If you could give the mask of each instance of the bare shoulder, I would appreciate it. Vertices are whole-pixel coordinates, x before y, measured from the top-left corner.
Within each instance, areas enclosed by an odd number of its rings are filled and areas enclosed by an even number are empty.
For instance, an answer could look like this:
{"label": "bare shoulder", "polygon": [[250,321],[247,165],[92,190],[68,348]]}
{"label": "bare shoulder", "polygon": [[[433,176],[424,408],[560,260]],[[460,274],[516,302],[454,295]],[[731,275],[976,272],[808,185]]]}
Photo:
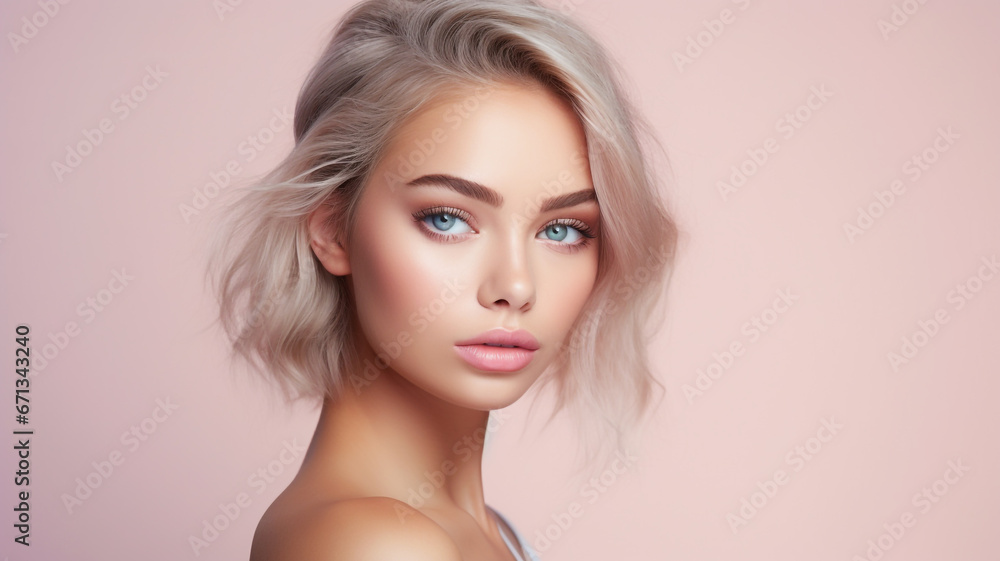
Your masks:
{"label": "bare shoulder", "polygon": [[377,559],[387,559],[403,561],[461,561],[461,555],[449,534],[435,522],[406,503],[386,497],[367,497],[333,501],[297,508],[276,502],[262,517],[254,536],[250,561],[288,561],[325,560],[347,561]]}

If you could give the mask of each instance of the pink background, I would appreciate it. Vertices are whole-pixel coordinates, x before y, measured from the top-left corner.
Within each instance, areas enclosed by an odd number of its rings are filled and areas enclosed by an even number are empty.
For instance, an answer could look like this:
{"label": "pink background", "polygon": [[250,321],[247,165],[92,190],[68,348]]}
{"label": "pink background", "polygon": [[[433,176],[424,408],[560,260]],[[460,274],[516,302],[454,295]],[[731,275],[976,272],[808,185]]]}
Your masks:
{"label": "pink background", "polygon": [[[709,560],[997,559],[1000,512],[998,379],[1000,280],[980,264],[1000,252],[1000,192],[996,180],[1000,87],[1000,6],[987,2],[849,1],[835,4],[786,0],[690,2],[565,0],[562,7],[589,26],[623,64],[639,103],[667,148],[675,179],[668,192],[684,232],[667,323],[651,347],[656,373],[669,392],[646,434],[640,461],[594,497],[588,483],[605,465],[573,474],[573,428],[564,422],[541,432],[542,415],[527,416],[527,399],[513,406],[486,453],[487,501],[510,518],[548,560],[604,559]],[[222,339],[211,325],[213,304],[201,281],[207,217],[220,198],[186,222],[178,210],[233,159],[240,165],[233,184],[244,184],[282,158],[292,135],[272,113],[293,109],[296,92],[348,1],[243,2],[220,17],[209,1],[72,3],[47,18],[37,1],[3,2],[0,17],[8,42],[0,51],[3,78],[0,243],[4,364],[13,364],[15,325],[29,323],[36,355],[51,339],[65,344],[31,379],[31,547],[14,544],[13,374],[9,365],[0,382],[4,444],[0,456],[0,556],[17,559],[246,559],[256,521],[298,466],[280,464],[283,442],[308,442],[316,412],[281,407],[268,388],[229,373]],[[76,168],[59,180],[51,166],[106,118],[114,127]],[[188,541],[243,492],[251,501],[197,556]],[[123,460],[71,514],[61,500],[116,450]],[[946,317],[909,362],[894,369],[888,357],[937,313]],[[149,67],[162,73],[127,115],[112,102],[142,84]],[[274,122],[281,129],[251,162],[240,144]],[[741,165],[755,173],[724,200],[717,185]],[[871,204],[878,217],[851,239],[843,228]],[[15,51],[8,33],[22,33],[23,17],[46,23]],[[684,391],[717,360],[730,365],[701,380],[703,393],[689,400]],[[900,194],[880,214],[874,191],[889,191],[895,179]],[[777,291],[787,289],[797,298],[782,314],[772,311]],[[757,339],[742,327],[756,315],[773,322]],[[151,433],[137,448],[120,439],[134,425]],[[104,291],[122,270],[133,278],[118,294]],[[802,126],[789,136],[781,118],[798,110]],[[913,156],[936,160],[915,181]],[[744,163],[771,138],[765,164]],[[104,297],[102,311],[82,314],[88,298]],[[898,30],[880,31],[879,20],[891,21],[895,5]],[[168,417],[157,411],[157,398],[177,405]],[[723,351],[741,342],[744,354],[729,361]],[[970,301],[953,293],[959,283],[976,292]],[[843,426],[832,436],[821,429],[824,419]],[[71,320],[80,326],[75,336],[59,335]],[[698,37],[689,63],[676,60]],[[272,482],[249,477],[271,466]],[[936,141],[940,129],[958,136]]]}

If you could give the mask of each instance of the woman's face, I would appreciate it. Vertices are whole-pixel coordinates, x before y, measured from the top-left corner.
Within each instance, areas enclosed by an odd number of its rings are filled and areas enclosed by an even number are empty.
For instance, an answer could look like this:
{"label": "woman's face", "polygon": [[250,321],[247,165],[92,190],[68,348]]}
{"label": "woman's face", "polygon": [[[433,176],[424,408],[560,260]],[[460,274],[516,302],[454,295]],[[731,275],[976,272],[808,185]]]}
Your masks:
{"label": "woman's face", "polygon": [[[597,272],[600,217],[586,156],[587,150],[582,126],[570,107],[548,90],[499,85],[438,103],[409,120],[394,139],[361,195],[354,230],[345,251],[358,320],[368,346],[361,351],[371,362],[365,373],[346,384],[360,391],[375,376],[396,375],[436,397],[467,408],[482,410],[503,408],[522,396],[557,354],[591,292]],[[503,339],[504,331],[521,333],[521,338]]]}

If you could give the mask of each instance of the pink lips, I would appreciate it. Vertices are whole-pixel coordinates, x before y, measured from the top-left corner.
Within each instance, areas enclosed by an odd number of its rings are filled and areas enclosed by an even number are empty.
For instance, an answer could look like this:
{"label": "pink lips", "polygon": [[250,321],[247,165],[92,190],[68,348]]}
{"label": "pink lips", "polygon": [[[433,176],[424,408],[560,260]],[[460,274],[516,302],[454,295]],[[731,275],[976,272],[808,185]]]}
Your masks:
{"label": "pink lips", "polygon": [[539,347],[537,340],[526,330],[507,331],[501,328],[496,328],[469,339],[455,343],[456,352],[469,364],[475,368],[486,371],[511,372],[519,370],[527,366],[533,358],[534,353]]}

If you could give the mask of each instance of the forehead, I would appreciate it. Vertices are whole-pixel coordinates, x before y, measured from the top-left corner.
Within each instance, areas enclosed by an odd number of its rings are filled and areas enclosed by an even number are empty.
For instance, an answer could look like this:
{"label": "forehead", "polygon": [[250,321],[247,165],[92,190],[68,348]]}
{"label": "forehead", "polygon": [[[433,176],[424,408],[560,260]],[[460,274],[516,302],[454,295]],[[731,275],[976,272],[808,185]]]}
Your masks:
{"label": "forehead", "polygon": [[440,97],[402,125],[388,147],[384,160],[389,166],[409,173],[399,173],[406,180],[432,173],[451,174],[492,186],[500,190],[519,190],[529,193],[555,181],[565,183],[567,191],[592,188],[584,128],[568,102],[545,88],[505,84],[477,88],[463,87]]}

